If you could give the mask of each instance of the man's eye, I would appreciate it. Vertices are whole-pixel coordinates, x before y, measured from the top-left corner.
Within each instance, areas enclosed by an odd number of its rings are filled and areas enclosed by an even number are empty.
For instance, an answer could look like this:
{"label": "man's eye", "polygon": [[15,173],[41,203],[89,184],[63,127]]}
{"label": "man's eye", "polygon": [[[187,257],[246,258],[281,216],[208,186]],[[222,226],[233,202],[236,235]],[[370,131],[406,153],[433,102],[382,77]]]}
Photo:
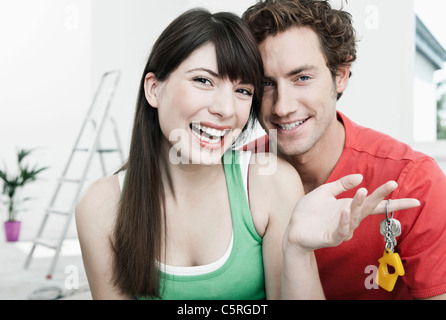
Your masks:
{"label": "man's eye", "polygon": [[264,88],[268,87],[273,86],[273,83],[269,81],[264,81]]}

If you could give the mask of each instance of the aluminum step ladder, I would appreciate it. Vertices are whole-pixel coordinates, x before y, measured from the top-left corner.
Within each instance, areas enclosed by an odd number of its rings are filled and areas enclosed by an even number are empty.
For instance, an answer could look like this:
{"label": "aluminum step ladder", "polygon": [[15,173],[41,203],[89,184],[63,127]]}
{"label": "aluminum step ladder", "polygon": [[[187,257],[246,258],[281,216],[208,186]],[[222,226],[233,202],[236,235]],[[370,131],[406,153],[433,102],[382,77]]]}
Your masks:
{"label": "aluminum step ladder", "polygon": [[[53,249],[55,252],[50,266],[46,278],[51,279],[55,269],[63,243],[66,237],[75,209],[77,203],[81,194],[94,158],[95,154],[99,155],[100,165],[102,169],[102,174],[104,177],[107,173],[105,165],[104,154],[117,153],[120,159],[120,165],[124,162],[124,157],[116,123],[108,114],[120,77],[120,70],[113,70],[103,74],[80,130],[68,160],[58,182],[35,238],[31,249],[26,259],[24,269],[28,268],[32,259],[37,246],[42,246]],[[45,239],[42,236],[51,215],[61,215],[66,217],[60,236],[54,240]],[[74,184],[75,188],[73,200],[68,210],[61,210],[56,207],[56,202],[61,193],[62,186],[66,184]],[[83,153],[87,155],[85,165],[80,166],[80,177],[74,179],[67,176],[73,164],[80,165],[74,160],[75,154]],[[115,146],[111,148],[101,148],[101,134],[106,123],[108,124],[113,132],[114,142]],[[90,123],[92,126],[90,135],[86,136],[88,132],[87,128]],[[86,139],[88,147],[81,147]]]}

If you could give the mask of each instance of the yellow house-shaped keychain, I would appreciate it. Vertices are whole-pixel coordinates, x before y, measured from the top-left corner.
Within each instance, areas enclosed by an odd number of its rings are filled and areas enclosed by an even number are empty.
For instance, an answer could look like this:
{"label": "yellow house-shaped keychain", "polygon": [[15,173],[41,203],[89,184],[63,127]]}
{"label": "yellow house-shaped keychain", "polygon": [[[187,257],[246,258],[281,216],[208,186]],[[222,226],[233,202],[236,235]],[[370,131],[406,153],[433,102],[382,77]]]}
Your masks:
{"label": "yellow house-shaped keychain", "polygon": [[[398,253],[393,253],[392,251],[388,252],[386,249],[382,258],[379,259],[379,263],[378,272],[376,278],[376,283],[381,287],[387,291],[391,292],[393,290],[399,275],[400,276],[403,276],[405,273],[403,265],[400,257]],[[389,265],[395,269],[394,273],[390,274],[388,268]]]}

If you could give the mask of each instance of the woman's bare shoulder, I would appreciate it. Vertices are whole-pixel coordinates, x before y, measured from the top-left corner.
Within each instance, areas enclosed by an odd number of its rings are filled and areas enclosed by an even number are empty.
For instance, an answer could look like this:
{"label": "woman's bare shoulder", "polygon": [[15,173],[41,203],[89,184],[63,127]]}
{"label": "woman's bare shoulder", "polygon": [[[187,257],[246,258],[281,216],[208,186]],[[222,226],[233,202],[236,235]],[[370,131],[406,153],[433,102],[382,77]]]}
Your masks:
{"label": "woman's bare shoulder", "polygon": [[272,220],[280,219],[286,222],[288,221],[292,211],[297,202],[303,195],[303,188],[300,177],[296,170],[287,162],[272,154],[254,154],[251,159],[249,170],[249,191],[251,211],[257,230],[260,235],[264,234],[268,226]]}
{"label": "woman's bare shoulder", "polygon": [[90,227],[100,228],[105,227],[109,233],[110,232],[117,214],[121,193],[117,175],[112,175],[112,176],[101,178],[90,184],[82,194],[76,206],[76,222],[79,224],[89,223]]}
{"label": "woman's bare shoulder", "polygon": [[250,169],[250,173],[249,177],[251,181],[255,182],[256,187],[264,191],[269,190],[269,194],[281,193],[290,194],[300,194],[302,190],[302,183],[299,175],[295,168],[289,164],[289,163],[273,154],[269,153],[258,153],[251,156]]}
{"label": "woman's bare shoulder", "polygon": [[87,274],[92,295],[94,299],[123,299],[130,298],[121,294],[114,284],[112,271],[113,265],[113,251],[111,243],[116,218],[119,206],[121,195],[118,179],[116,175],[110,177],[102,178],[94,182],[87,187],[79,201],[76,208],[76,222],[78,235],[81,248],[84,266]]}

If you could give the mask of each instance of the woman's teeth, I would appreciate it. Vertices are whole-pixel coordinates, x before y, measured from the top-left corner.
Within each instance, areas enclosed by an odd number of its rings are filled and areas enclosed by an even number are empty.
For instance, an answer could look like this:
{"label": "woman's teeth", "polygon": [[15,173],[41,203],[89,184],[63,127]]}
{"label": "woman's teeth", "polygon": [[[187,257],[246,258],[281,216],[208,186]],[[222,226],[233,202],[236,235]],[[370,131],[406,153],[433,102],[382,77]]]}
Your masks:
{"label": "woman's teeth", "polygon": [[309,118],[306,119],[301,121],[293,122],[295,123],[283,124],[277,124],[279,128],[283,129],[284,130],[291,130],[297,127],[307,121]]}
{"label": "woman's teeth", "polygon": [[221,141],[222,137],[229,131],[227,130],[220,130],[204,126],[198,123],[192,123],[191,125],[192,131],[197,137],[206,142],[212,143],[216,143]]}

